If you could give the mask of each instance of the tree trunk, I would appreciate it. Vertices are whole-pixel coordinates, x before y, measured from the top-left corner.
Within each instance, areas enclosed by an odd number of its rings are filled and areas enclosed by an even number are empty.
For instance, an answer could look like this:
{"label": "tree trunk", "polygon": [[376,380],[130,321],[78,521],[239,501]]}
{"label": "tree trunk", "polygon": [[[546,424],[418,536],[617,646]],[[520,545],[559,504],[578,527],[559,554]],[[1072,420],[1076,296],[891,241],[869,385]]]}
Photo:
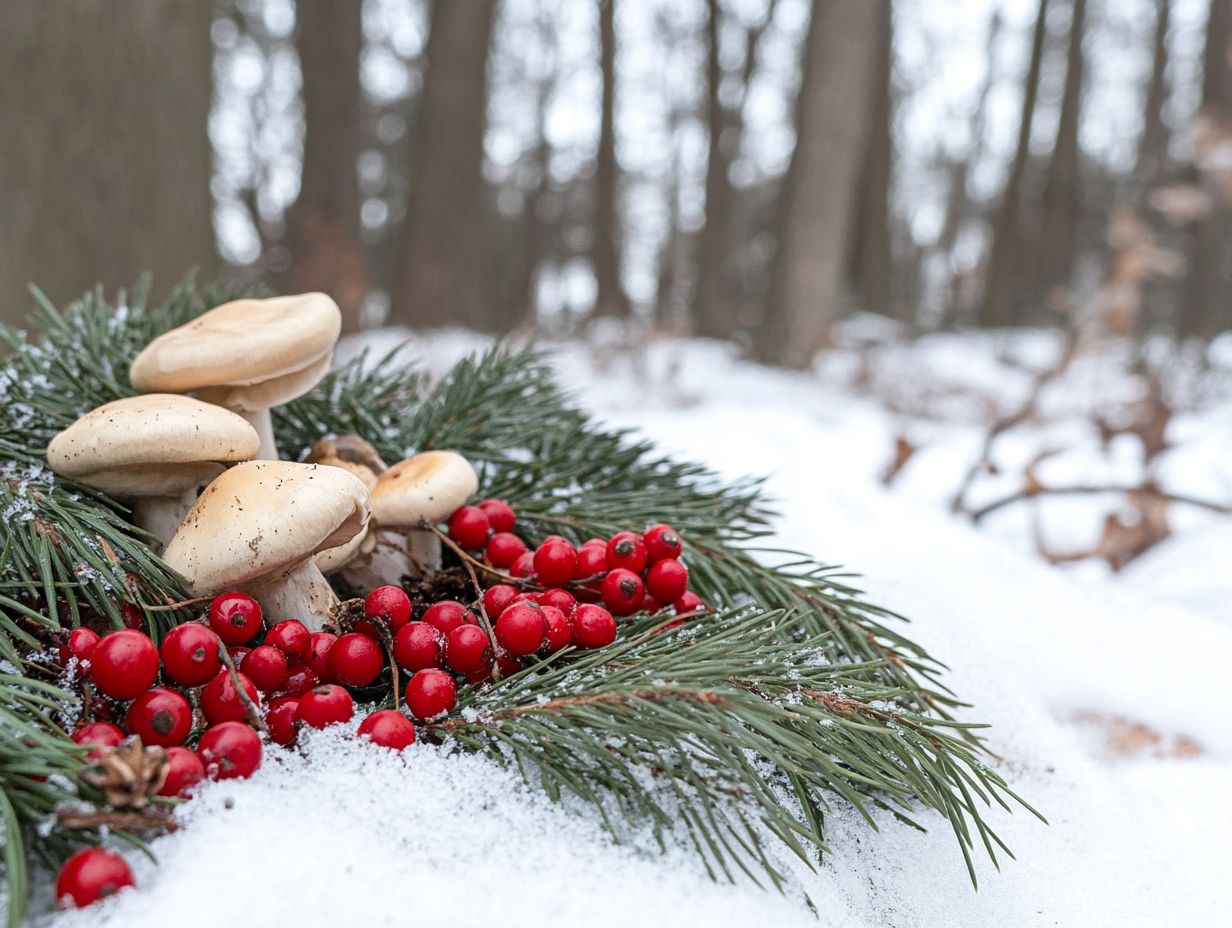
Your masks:
{"label": "tree trunk", "polygon": [[1031,47],[1029,67],[1025,80],[1017,146],[995,222],[991,254],[988,264],[985,290],[980,322],[987,327],[1005,325],[1010,320],[1012,294],[1016,280],[1015,270],[1019,265],[1020,217],[1023,186],[1029,154],[1029,145],[1040,80],[1041,67],[1045,43],[1048,0],[1039,0]]}
{"label": "tree trunk", "polygon": [[304,151],[300,192],[287,217],[291,264],[281,283],[291,292],[321,291],[331,294],[342,310],[346,332],[358,331],[361,305],[367,289],[366,257],[360,238],[357,163],[360,147],[360,57],[363,45],[362,0],[298,0],[296,45],[301,65],[304,114]]}
{"label": "tree trunk", "polygon": [[592,256],[593,269],[596,281],[596,295],[592,316],[627,316],[631,310],[630,302],[624,290],[620,274],[619,168],[616,155],[615,120],[616,43],[615,20],[615,0],[599,0],[600,65],[601,75],[601,120],[594,180],[594,218]]}
{"label": "tree trunk", "polygon": [[850,229],[856,187],[870,119],[868,100],[872,91],[879,4],[843,0],[815,1],[805,43],[800,91],[796,103],[796,143],[780,197],[777,244],[766,317],[755,338],[755,351],[763,361],[804,368],[828,339],[828,328],[839,312],[846,255],[845,240]]}
{"label": "tree trunk", "polygon": [[[1189,251],[1189,266],[1178,329],[1181,335],[1212,336],[1232,325],[1232,204],[1213,177],[1206,177],[1205,186],[1212,203],[1211,213],[1193,226]],[[1232,0],[1211,0],[1204,46],[1201,119],[1205,126],[1204,131],[1213,135],[1232,136]]]}
{"label": "tree trunk", "polygon": [[0,5],[0,185],[4,206],[0,230],[0,315],[17,322],[31,304],[26,285],[34,282],[59,304],[100,283],[110,290],[132,284],[143,271],[153,271],[157,290],[167,290],[195,265],[204,278],[217,269],[210,190],[211,154],[208,130],[212,80],[211,4],[188,0],[110,0],[106,3],[64,0],[57,2],[7,2]]}
{"label": "tree trunk", "polygon": [[[1083,40],[1085,35],[1086,0],[1072,0],[1066,74],[1056,137],[1046,176],[1038,257],[1038,272],[1034,278],[1026,307],[1028,316],[1039,317],[1047,306],[1065,307],[1069,304],[1067,294],[1072,280],[1080,195],[1079,177],[1080,159],[1079,129],[1084,78]],[[1015,321],[1027,321],[1016,314]]]}
{"label": "tree trunk", "polygon": [[1171,14],[1171,0],[1155,0],[1156,16],[1153,36],[1152,67],[1145,95],[1143,128],[1139,143],[1135,176],[1138,183],[1144,187],[1149,187],[1161,177],[1166,164],[1169,141],[1167,126],[1164,119],[1164,111],[1168,95],[1167,71],[1169,58],[1168,48]]}
{"label": "tree trunk", "polygon": [[706,82],[705,115],[708,135],[707,168],[705,179],[705,222],[698,237],[695,326],[698,335],[715,338],[729,338],[733,333],[735,326],[727,276],[728,242],[731,188],[728,175],[730,159],[724,136],[728,129],[727,111],[719,98],[723,72],[720,60],[719,32],[722,13],[719,0],[706,0]]}
{"label": "tree trunk", "polygon": [[863,163],[858,206],[854,224],[852,274],[862,309],[895,316],[892,306],[892,265],[890,219],[890,192],[892,181],[892,60],[893,40],[891,0],[867,0],[878,7],[875,71],[870,103],[872,113],[870,133]]}
{"label": "tree trunk", "polygon": [[391,300],[391,322],[418,327],[439,326],[449,324],[489,328],[495,321],[485,309],[484,271],[488,207],[483,169],[489,47],[496,0],[439,0],[432,4],[426,68],[412,152],[409,200],[394,267]]}

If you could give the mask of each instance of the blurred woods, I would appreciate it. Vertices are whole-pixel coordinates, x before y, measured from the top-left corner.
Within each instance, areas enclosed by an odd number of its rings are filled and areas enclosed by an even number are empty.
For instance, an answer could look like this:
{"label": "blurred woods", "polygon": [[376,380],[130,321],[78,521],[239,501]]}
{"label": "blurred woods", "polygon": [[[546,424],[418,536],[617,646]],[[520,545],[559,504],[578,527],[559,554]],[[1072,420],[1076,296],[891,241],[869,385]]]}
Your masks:
{"label": "blurred woods", "polygon": [[149,268],[164,289],[188,266],[263,276],[281,290],[325,289],[343,306],[350,330],[383,323],[423,327],[456,324],[497,332],[530,326],[567,334],[602,316],[629,320],[650,331],[731,339],[762,361],[804,367],[839,318],[859,310],[886,315],[913,332],[960,326],[1062,326],[1133,335],[1164,327],[1179,337],[1209,337],[1232,326],[1232,0],[569,0],[48,0],[0,5],[0,198],[0,317],[24,315],[30,280],[60,301],[96,282],[118,288]]}

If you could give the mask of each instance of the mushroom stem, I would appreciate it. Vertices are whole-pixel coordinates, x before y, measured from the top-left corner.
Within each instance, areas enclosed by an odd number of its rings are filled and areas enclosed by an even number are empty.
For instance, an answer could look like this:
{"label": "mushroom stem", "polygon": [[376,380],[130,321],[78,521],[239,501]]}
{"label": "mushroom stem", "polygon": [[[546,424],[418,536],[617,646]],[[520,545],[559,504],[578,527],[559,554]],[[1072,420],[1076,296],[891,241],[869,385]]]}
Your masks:
{"label": "mushroom stem", "polygon": [[435,534],[429,529],[413,529],[407,532],[410,559],[417,573],[435,573],[441,569],[441,543]]}
{"label": "mushroom stem", "polygon": [[272,419],[269,408],[256,410],[237,409],[233,410],[251,424],[260,438],[260,447],[253,460],[279,460],[279,454],[274,435],[272,424]]}
{"label": "mushroom stem", "polygon": [[248,592],[258,600],[265,615],[276,621],[293,618],[298,619],[312,632],[321,631],[329,615],[330,608],[338,603],[338,599],[330,585],[312,559],[308,559],[288,573],[267,581],[249,586]]}
{"label": "mushroom stem", "polygon": [[387,530],[377,529],[369,535],[374,543],[369,551],[363,551],[343,568],[341,572],[345,582],[358,589],[367,590],[386,584],[398,584],[403,576],[417,574],[408,551],[407,539],[399,533]]}
{"label": "mushroom stem", "polygon": [[157,538],[157,552],[161,551],[175,534],[197,499],[196,489],[192,488],[178,496],[170,497],[142,497],[132,501],[133,522]]}

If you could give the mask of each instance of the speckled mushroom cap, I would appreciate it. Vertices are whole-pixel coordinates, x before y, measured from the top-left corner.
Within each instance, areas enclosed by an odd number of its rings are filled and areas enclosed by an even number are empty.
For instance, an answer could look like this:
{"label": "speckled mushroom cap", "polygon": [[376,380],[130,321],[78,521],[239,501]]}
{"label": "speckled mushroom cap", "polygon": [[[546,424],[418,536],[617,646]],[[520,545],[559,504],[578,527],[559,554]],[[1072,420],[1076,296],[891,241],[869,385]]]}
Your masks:
{"label": "speckled mushroom cap", "polygon": [[52,439],[47,448],[47,460],[54,472],[122,498],[172,496],[209,482],[222,470],[221,464],[247,460],[256,455],[260,442],[255,429],[241,417],[225,409],[192,398],[171,394],[149,394],[110,402],[87,413]]}
{"label": "speckled mushroom cap", "polygon": [[319,440],[313,445],[305,459],[308,463],[315,463],[342,468],[349,471],[359,478],[370,490],[374,487],[380,474],[384,473],[388,467],[371,444],[357,435],[349,434]]}
{"label": "speckled mushroom cap", "polygon": [[310,389],[327,372],[332,351],[341,331],[341,313],[334,301],[322,292],[294,296],[239,300],[220,305],[188,323],[156,338],[132,361],[129,378],[136,389],[174,392],[211,391],[204,399],[235,409],[263,409],[286,402]]}
{"label": "speckled mushroom cap", "polygon": [[476,493],[478,486],[477,474],[467,459],[454,451],[427,451],[395,464],[381,475],[372,491],[372,513],[377,523],[383,526],[413,528],[424,522],[434,524],[444,520]]}
{"label": "speckled mushroom cap", "polygon": [[227,470],[205,489],[162,555],[167,564],[189,580],[192,595],[211,595],[222,590],[272,578],[292,570],[319,551],[345,544],[366,528],[369,512],[368,491],[361,481],[343,469],[284,461],[253,461]]}

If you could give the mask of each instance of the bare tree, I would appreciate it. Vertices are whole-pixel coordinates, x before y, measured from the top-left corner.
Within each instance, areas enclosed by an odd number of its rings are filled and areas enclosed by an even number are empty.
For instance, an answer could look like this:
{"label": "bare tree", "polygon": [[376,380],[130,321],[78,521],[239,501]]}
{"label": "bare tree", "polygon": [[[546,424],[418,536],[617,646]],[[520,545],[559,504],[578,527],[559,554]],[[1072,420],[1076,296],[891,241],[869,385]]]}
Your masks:
{"label": "bare tree", "polygon": [[[1194,225],[1189,252],[1189,272],[1186,282],[1179,324],[1180,334],[1210,336],[1232,324],[1232,202],[1213,177],[1219,171],[1207,171],[1206,185],[1211,207],[1208,215]],[[1218,150],[1221,139],[1232,139],[1232,0],[1210,0],[1204,48],[1201,110],[1197,132],[1200,141],[1210,138],[1212,150]]]}
{"label": "bare tree", "polygon": [[878,8],[875,73],[870,101],[871,127],[864,157],[853,233],[852,276],[863,309],[894,315],[892,289],[893,274],[890,201],[893,168],[892,107],[893,14],[891,0],[867,0]]}
{"label": "bare tree", "polygon": [[804,368],[827,340],[829,327],[839,313],[846,256],[846,242],[870,117],[868,104],[874,75],[879,4],[844,0],[816,0],[805,40],[802,73],[795,115],[797,140],[780,196],[777,244],[766,317],[755,338],[754,350],[763,361]]}
{"label": "bare tree", "polygon": [[615,0],[599,0],[599,20],[601,88],[601,120],[595,167],[592,260],[596,284],[596,296],[592,314],[596,316],[627,316],[631,310],[631,304],[622,284],[620,269],[619,167],[616,154],[615,108],[616,56]]}
{"label": "bare tree", "polygon": [[211,152],[207,128],[210,107],[212,52],[210,33],[212,4],[188,0],[113,0],[109,2],[0,3],[0,173],[3,219],[0,223],[0,312],[16,322],[30,303],[25,287],[35,281],[55,302],[69,299],[99,282],[109,289],[131,284],[143,270],[153,271],[158,288],[167,288],[195,265],[207,276],[217,268],[210,193]]}
{"label": "bare tree", "polygon": [[1032,40],[1029,64],[1025,79],[1017,145],[994,225],[991,254],[989,259],[980,322],[986,326],[1003,325],[1010,321],[1012,292],[1019,260],[1020,220],[1024,181],[1030,153],[1029,146],[1038,93],[1046,35],[1048,0],[1039,0]]}
{"label": "bare tree", "polygon": [[[1052,304],[1060,308],[1065,307],[1074,266],[1076,231],[1080,216],[1080,154],[1079,129],[1084,79],[1083,43],[1086,32],[1086,0],[1072,0],[1066,70],[1056,137],[1046,173],[1040,234],[1038,241],[1038,270],[1027,293],[1029,311],[1034,316],[1042,305]],[[1015,321],[1023,321],[1016,313]]]}
{"label": "bare tree", "polygon": [[1167,73],[1169,60],[1168,43],[1171,24],[1171,0],[1155,0],[1156,15],[1153,33],[1152,54],[1152,66],[1144,97],[1143,131],[1140,137],[1135,172],[1138,183],[1148,185],[1160,178],[1167,159],[1169,140],[1168,129],[1164,116],[1164,112],[1168,95]]}
{"label": "bare tree", "polygon": [[495,12],[495,0],[439,0],[432,5],[426,69],[412,148],[409,201],[394,265],[390,320],[415,327],[457,324],[486,328],[498,323],[486,307],[484,296],[487,198],[483,170],[489,48]]}
{"label": "bare tree", "polygon": [[292,291],[321,291],[330,293],[341,306],[347,331],[358,331],[360,307],[367,289],[366,258],[360,238],[357,163],[360,147],[360,57],[363,45],[362,0],[298,0],[296,45],[300,59],[304,116],[304,152],[299,195],[287,214],[287,241],[292,260],[283,284]]}
{"label": "bare tree", "polygon": [[773,21],[778,0],[769,0],[761,18],[745,27],[742,67],[738,75],[739,97],[733,105],[724,105],[720,89],[728,76],[722,67],[719,40],[724,8],[719,0],[707,0],[706,39],[706,88],[704,117],[707,128],[707,169],[705,177],[705,222],[698,236],[694,306],[694,328],[698,335],[726,339],[735,333],[737,322],[732,292],[731,266],[733,259],[734,192],[729,174],[732,161],[742,144],[744,104],[757,68],[758,53],[762,37]]}

